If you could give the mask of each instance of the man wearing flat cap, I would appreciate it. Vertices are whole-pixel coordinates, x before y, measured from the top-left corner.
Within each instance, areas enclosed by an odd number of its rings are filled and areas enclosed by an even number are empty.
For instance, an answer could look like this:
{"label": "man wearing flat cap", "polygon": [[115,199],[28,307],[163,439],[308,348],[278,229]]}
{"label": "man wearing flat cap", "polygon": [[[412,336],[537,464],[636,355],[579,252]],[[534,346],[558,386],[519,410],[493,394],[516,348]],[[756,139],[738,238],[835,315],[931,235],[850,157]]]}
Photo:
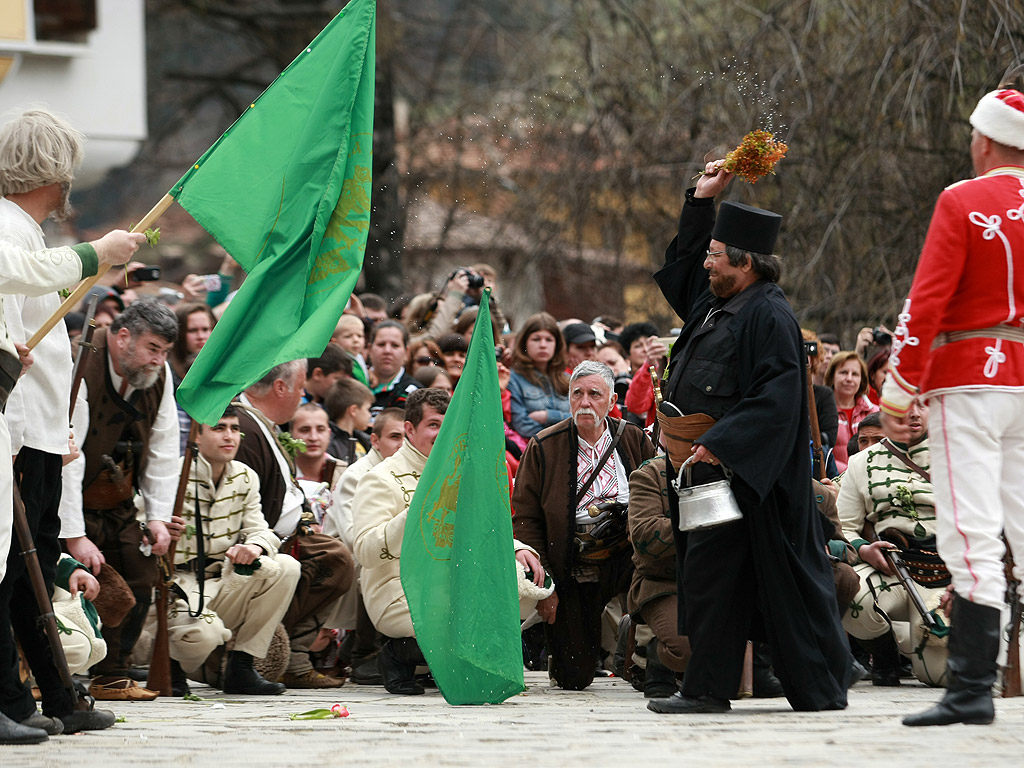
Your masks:
{"label": "man wearing flat cap", "polygon": [[931,468],[935,500],[937,550],[951,573],[953,592],[948,650],[946,695],[934,708],[904,719],[905,725],[986,724],[995,719],[991,688],[996,679],[1005,592],[1003,533],[1015,558],[1014,578],[1024,580],[1024,351],[1024,97],[1018,90],[1002,89],[984,95],[969,119],[973,129],[970,153],[976,177],[951,185],[939,196],[909,295],[898,318],[881,405],[883,425],[890,437],[900,442],[910,431],[906,414],[918,396],[930,405],[932,443]]}
{"label": "man wearing flat cap", "polygon": [[[838,613],[832,575],[823,544],[825,539],[811,488],[810,437],[804,349],[799,325],[779,286],[780,260],[773,253],[781,215],[735,202],[722,202],[716,222],[714,199],[733,177],[718,160],[708,164],[696,187],[687,191],[676,238],[667,249],[665,266],[653,276],[667,300],[686,325],[672,349],[660,421],[667,440],[673,479],[685,458],[694,457],[693,486],[728,479],[742,518],[684,534],[675,529],[680,585],[680,633],[689,636],[692,652],[681,691],[667,699],[653,699],[647,706],[654,712],[686,714],[727,711],[738,690],[747,640],[767,641],[777,676],[793,709],[808,711],[845,708],[851,661]],[[678,522],[678,496],[670,489],[670,514]],[[665,408],[684,415],[665,420]]]}
{"label": "man wearing flat cap", "polygon": [[596,336],[591,326],[585,323],[571,323],[563,328],[562,334],[566,342],[566,360],[568,372],[571,373],[577,365],[585,360],[595,360],[597,348]]}

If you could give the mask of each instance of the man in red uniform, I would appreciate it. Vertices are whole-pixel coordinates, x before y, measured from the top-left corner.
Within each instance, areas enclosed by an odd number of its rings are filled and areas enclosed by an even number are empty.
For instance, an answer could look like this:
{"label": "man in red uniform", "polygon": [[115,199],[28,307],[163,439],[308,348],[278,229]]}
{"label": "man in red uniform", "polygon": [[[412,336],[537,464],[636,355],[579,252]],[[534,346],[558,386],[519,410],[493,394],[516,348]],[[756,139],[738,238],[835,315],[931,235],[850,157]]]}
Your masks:
{"label": "man in red uniform", "polygon": [[909,295],[900,314],[881,403],[883,423],[891,437],[902,441],[906,427],[903,417],[919,392],[929,400],[933,430],[932,463],[939,551],[952,574],[953,590],[947,694],[933,709],[905,718],[905,725],[984,724],[995,719],[990,687],[996,679],[1000,634],[1000,610],[1005,602],[1002,531],[1018,559],[1014,577],[1024,579],[1024,387],[1024,94],[1007,88],[984,95],[972,115],[971,159],[977,177],[950,185],[939,197]]}

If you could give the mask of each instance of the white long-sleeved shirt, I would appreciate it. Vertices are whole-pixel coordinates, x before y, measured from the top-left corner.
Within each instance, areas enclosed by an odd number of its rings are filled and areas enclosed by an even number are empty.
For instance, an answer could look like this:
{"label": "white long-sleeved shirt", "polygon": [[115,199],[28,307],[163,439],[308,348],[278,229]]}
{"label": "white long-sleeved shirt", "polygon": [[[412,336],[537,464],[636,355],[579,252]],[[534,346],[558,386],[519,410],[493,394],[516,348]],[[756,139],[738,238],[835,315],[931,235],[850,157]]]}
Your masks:
{"label": "white long-sleeved shirt", "polygon": [[[33,349],[34,364],[19,380],[8,401],[5,411],[11,435],[12,452],[16,454],[24,446],[57,455],[67,454],[70,398],[72,375],[71,347],[64,322],[59,322]],[[4,298],[3,310],[9,336],[15,343],[24,343],[59,309],[61,301],[55,289],[39,296],[14,295]],[[0,240],[34,252],[45,248],[44,236],[39,224],[18,205],[5,198],[0,198]]]}
{"label": "white long-sleeved shirt", "polygon": [[[171,519],[179,474],[179,436],[177,414],[173,391],[170,366],[165,362],[165,385],[148,445],[146,469],[138,483],[147,519],[167,522]],[[74,538],[86,535],[82,507],[83,482],[85,470],[85,458],[84,453],[64,467],[62,475],[62,496],[59,512],[62,525],[60,538]],[[72,429],[76,435],[88,436],[89,422],[88,388],[84,380],[78,394],[72,421]],[[122,377],[116,373],[108,352],[107,364],[114,389],[120,391]],[[123,397],[127,400],[134,391],[134,387],[128,386]],[[79,444],[83,449],[87,441],[87,436]]]}
{"label": "white long-sleeved shirt", "polygon": [[[97,274],[98,260],[92,245],[82,244],[77,246],[33,251],[13,243],[0,240],[0,294],[21,294],[29,296],[41,296],[76,283],[82,278]],[[0,349],[14,355],[18,354],[5,323],[0,323]],[[4,298],[0,295],[0,308]]]}

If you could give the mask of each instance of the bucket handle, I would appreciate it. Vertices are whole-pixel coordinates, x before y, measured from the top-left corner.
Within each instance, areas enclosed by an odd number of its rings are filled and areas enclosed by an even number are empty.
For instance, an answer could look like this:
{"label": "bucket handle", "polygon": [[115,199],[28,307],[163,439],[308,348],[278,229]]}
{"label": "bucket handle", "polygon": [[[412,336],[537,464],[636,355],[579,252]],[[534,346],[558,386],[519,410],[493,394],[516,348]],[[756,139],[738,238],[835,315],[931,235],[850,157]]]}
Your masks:
{"label": "bucket handle", "polygon": [[[691,465],[695,460],[695,454],[691,454],[680,467],[676,478],[675,485],[677,491],[684,487],[692,487],[692,469]],[[731,483],[733,472],[724,465],[720,465],[725,476],[726,481]],[[682,485],[685,474],[685,486]]]}

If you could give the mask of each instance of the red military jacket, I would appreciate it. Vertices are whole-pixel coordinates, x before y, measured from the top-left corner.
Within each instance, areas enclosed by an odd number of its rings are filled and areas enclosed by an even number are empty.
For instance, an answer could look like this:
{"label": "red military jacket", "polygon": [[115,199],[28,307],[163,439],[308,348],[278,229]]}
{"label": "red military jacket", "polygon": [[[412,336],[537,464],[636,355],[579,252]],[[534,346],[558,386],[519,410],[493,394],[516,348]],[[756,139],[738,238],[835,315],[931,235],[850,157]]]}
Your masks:
{"label": "red military jacket", "polygon": [[939,333],[973,331],[1001,325],[1024,328],[1024,167],[1004,166],[990,170],[982,176],[951,185],[939,196],[909,295],[898,318],[889,364],[889,373],[882,391],[881,410],[896,416],[903,415],[918,392],[931,395],[977,389],[1024,389],[1024,344],[988,335],[933,346]]}

